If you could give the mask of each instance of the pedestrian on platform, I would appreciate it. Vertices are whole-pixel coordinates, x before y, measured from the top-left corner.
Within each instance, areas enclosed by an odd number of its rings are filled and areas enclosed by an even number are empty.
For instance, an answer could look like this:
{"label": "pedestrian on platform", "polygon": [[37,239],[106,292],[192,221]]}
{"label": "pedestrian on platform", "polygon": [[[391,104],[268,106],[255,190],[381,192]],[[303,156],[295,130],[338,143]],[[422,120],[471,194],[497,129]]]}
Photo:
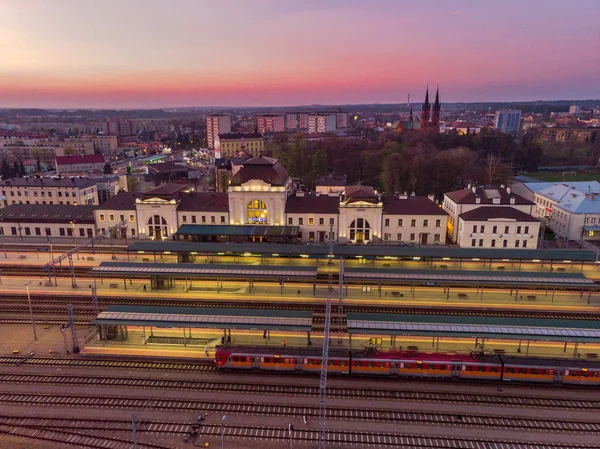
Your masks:
{"label": "pedestrian on platform", "polygon": [[209,354],[208,346],[205,346],[204,350],[205,352],[205,356],[207,356],[208,358]]}
{"label": "pedestrian on platform", "polygon": [[286,347],[287,343],[286,340],[283,340],[283,347]]}
{"label": "pedestrian on platform", "polygon": [[143,291],[146,292],[147,292],[147,288],[145,284],[143,286]]}

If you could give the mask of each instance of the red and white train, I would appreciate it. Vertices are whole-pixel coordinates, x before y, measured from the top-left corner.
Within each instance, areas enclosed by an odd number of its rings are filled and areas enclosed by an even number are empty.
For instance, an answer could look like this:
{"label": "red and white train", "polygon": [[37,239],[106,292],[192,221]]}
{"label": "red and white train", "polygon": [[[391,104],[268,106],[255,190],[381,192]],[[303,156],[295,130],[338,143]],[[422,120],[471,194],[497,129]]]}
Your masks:
{"label": "red and white train", "polygon": [[[347,351],[331,348],[329,353],[328,372],[332,373],[408,377],[423,377],[494,380],[501,381],[516,381],[591,385],[600,386],[600,361],[591,360],[551,359],[523,357],[471,355],[431,354],[403,351],[378,352],[374,351]],[[320,373],[321,368],[321,350],[295,348],[243,347],[224,345],[217,347],[215,358],[218,369],[256,370]]]}

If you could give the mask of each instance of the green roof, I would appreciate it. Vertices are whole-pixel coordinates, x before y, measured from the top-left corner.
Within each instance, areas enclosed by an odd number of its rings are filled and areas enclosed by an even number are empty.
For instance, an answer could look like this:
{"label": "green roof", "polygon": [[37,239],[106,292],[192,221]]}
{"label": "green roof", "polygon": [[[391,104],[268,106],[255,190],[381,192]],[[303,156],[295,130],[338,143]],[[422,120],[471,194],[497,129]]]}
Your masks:
{"label": "green roof", "polygon": [[177,232],[178,235],[201,236],[252,236],[275,237],[297,237],[300,228],[296,226],[267,226],[237,225],[203,225],[185,224],[180,227]]}
{"label": "green roof", "polygon": [[501,339],[548,340],[566,341],[600,342],[600,320],[537,319],[525,318],[492,317],[445,315],[402,315],[355,313],[347,313],[348,333],[369,334],[404,335],[422,335],[448,337],[454,336],[469,337],[479,337]]}
{"label": "green roof", "polygon": [[[539,250],[535,249],[471,248],[464,248],[440,246],[408,247],[376,245],[351,245],[335,244],[333,249],[335,257],[345,257],[386,258],[393,257],[410,259],[416,257],[441,259],[445,258],[456,259],[463,259],[500,260],[504,259],[529,261],[533,260],[567,262],[596,261],[595,253],[587,250],[553,249]],[[311,243],[307,244],[242,243],[209,243],[168,241],[162,242],[152,241],[134,243],[128,247],[128,251],[162,252],[166,251],[183,253],[196,252],[200,254],[241,254],[245,253],[291,255],[306,254],[319,257],[327,257],[329,250],[328,244]],[[253,228],[267,228],[263,226],[257,226]]]}

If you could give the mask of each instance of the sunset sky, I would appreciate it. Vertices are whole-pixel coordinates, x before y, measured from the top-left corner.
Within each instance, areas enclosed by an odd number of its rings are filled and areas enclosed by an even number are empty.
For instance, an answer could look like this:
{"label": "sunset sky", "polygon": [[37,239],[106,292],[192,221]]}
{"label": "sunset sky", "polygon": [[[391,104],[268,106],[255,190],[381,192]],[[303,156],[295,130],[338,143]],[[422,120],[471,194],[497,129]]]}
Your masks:
{"label": "sunset sky", "polygon": [[0,0],[0,107],[93,107],[268,106],[310,104],[383,103],[405,102],[409,92],[414,103],[422,101],[425,87],[439,84],[442,101],[515,101],[600,98],[600,0],[413,1],[289,0]]}

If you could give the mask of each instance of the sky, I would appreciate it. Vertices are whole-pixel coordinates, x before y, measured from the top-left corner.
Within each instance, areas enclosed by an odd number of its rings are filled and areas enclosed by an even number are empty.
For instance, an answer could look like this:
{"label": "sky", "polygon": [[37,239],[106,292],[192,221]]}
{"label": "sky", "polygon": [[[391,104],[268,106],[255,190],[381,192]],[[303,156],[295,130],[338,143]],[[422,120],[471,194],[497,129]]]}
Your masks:
{"label": "sky", "polygon": [[0,107],[42,107],[139,108],[198,106],[285,106],[313,104],[405,103],[410,92],[412,103],[422,102],[426,86],[439,86],[441,102],[568,100],[600,98],[600,0],[475,0],[278,0],[0,0]]}

